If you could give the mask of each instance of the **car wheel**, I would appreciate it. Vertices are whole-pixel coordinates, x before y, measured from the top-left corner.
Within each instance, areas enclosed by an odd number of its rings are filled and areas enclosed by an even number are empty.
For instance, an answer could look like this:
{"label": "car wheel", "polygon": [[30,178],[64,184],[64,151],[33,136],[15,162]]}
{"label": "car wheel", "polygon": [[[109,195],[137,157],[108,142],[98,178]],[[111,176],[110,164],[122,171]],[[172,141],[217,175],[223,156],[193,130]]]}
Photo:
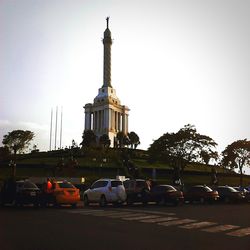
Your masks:
{"label": "car wheel", "polygon": [[128,206],[133,205],[133,201],[131,197],[127,197],[126,203],[128,204],[126,205],[130,205]]}
{"label": "car wheel", "polygon": [[100,199],[99,204],[101,207],[105,207],[107,203],[106,199],[104,195],[102,195]]}
{"label": "car wheel", "polygon": [[17,200],[15,199],[13,200],[11,205],[15,207],[18,207],[20,205],[21,207],[21,203]]}
{"label": "car wheel", "polygon": [[35,209],[39,208],[39,204],[40,203],[36,202],[33,204],[34,208],[37,208]]}
{"label": "car wheel", "polygon": [[57,208],[61,206],[60,205],[57,201],[55,197],[54,198],[53,203],[53,207]]}
{"label": "car wheel", "polygon": [[71,204],[72,209],[73,208],[76,208],[77,206],[77,204],[75,203],[73,204]]}
{"label": "car wheel", "polygon": [[89,206],[89,200],[87,195],[85,195],[83,199],[84,206]]}
{"label": "car wheel", "polygon": [[174,206],[176,206],[180,205],[180,201],[179,200],[175,200],[173,203]]}
{"label": "car wheel", "polygon": [[164,197],[160,197],[160,198],[157,202],[158,205],[165,205],[166,202]]}
{"label": "car wheel", "polygon": [[200,197],[200,204],[205,204],[205,198],[204,197]]}

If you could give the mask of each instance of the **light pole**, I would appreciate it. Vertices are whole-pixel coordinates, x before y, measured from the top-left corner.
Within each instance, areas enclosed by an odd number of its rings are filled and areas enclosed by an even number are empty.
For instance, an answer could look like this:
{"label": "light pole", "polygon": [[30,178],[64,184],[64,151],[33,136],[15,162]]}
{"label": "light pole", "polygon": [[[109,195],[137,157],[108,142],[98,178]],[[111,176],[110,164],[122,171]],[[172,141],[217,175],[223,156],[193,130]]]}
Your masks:
{"label": "light pole", "polygon": [[12,172],[12,177],[15,178],[16,176],[16,165],[15,161],[11,160],[10,159],[9,166],[11,168]]}

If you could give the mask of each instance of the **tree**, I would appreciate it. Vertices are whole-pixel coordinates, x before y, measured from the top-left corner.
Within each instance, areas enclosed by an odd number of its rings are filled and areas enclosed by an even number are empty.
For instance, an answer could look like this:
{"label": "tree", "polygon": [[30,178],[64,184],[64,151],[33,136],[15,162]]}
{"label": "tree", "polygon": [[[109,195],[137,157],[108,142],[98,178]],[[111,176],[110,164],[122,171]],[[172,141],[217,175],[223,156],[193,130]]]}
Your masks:
{"label": "tree", "polygon": [[151,161],[162,160],[166,162],[174,168],[180,168],[182,171],[188,163],[193,162],[208,162],[212,157],[216,157],[217,153],[215,150],[217,144],[213,139],[208,136],[199,134],[196,129],[194,125],[187,124],[176,133],[166,133],[152,143],[148,149],[149,155]]}
{"label": "tree", "polygon": [[116,136],[117,140],[117,145],[120,149],[121,148],[124,146],[124,140],[125,134],[124,133],[120,131],[121,132],[118,132]]}
{"label": "tree", "polygon": [[250,167],[250,141],[246,141],[248,140],[246,139],[242,140],[239,140],[232,143],[225,148],[225,149],[222,153],[223,158],[222,161],[222,165],[229,167],[232,169],[237,168],[239,168],[240,174],[240,184],[242,187],[243,171],[243,167]]}
{"label": "tree", "polygon": [[34,133],[30,131],[26,130],[27,131],[21,130],[12,130],[14,131],[10,132],[6,135],[4,135],[2,143],[12,151],[13,151],[15,155],[18,152],[23,152],[23,150],[27,148],[34,137]]}
{"label": "tree", "polygon": [[131,149],[132,148],[136,149],[139,144],[140,144],[140,140],[138,135],[134,132],[133,131],[129,133],[128,132],[128,137],[131,145]]}
{"label": "tree", "polygon": [[99,139],[99,143],[102,145],[103,145],[104,148],[109,148],[109,147],[111,143],[111,142],[108,135],[107,134],[103,134]]}
{"label": "tree", "polygon": [[0,147],[0,162],[9,161],[10,157],[10,152],[8,147]]}
{"label": "tree", "polygon": [[96,144],[96,136],[92,130],[85,130],[83,133],[82,139],[83,139],[81,143],[79,144],[83,146],[81,147],[88,147],[92,146]]}

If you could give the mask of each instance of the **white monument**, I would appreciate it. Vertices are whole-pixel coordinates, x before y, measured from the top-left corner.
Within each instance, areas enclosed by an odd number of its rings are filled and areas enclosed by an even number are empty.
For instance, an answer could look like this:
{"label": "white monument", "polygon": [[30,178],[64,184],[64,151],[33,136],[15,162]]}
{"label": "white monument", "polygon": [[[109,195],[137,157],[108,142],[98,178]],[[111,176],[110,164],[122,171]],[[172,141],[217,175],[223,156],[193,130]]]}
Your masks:
{"label": "white monument", "polygon": [[109,29],[109,17],[107,17],[107,27],[104,33],[103,43],[104,47],[104,57],[103,80],[103,84],[94,100],[93,104],[89,103],[84,106],[85,112],[85,130],[91,130],[94,132],[98,139],[104,134],[108,135],[111,142],[111,147],[114,147],[117,133],[122,131],[126,136],[128,133],[128,121],[129,109],[127,106],[121,105],[120,101],[116,95],[116,91],[111,84],[111,48],[112,42],[111,33]]}

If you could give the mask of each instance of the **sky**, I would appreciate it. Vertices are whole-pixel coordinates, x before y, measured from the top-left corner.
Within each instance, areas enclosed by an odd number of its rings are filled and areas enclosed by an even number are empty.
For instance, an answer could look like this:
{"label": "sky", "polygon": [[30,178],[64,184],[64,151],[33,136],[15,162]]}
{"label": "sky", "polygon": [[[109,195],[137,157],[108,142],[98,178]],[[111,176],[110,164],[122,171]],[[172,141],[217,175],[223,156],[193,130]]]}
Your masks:
{"label": "sky", "polygon": [[[49,150],[51,109],[54,109],[52,148],[59,145],[59,139],[61,106],[63,110],[62,147],[70,146],[73,139],[79,144],[84,130],[84,105],[93,101],[103,83],[103,33],[106,27],[106,17],[110,16],[109,27],[113,37],[112,54],[112,84],[122,105],[130,107],[129,124],[129,132],[134,131],[139,135],[141,143],[139,148],[147,149],[152,142],[167,132],[176,132],[187,124],[195,125],[198,132],[210,136],[219,144],[217,148],[220,153],[226,146],[236,140],[250,138],[249,98],[250,86],[250,0],[125,0],[0,0],[0,137],[15,129],[31,130],[36,134],[30,148],[35,144],[41,150]],[[58,126],[57,141],[55,146],[55,111],[58,105]]]}

